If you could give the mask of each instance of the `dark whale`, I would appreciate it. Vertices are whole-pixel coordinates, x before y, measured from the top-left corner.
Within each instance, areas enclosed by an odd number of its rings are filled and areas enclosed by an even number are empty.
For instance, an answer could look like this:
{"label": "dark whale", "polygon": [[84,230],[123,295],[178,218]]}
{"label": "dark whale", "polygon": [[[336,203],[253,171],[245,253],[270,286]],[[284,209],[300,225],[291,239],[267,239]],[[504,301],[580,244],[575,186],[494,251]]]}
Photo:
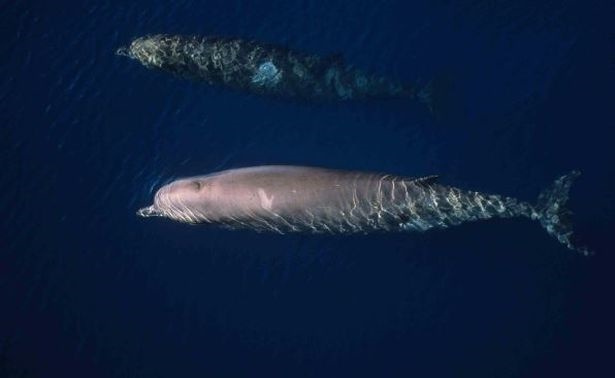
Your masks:
{"label": "dark whale", "polygon": [[153,35],[135,39],[126,47],[119,48],[116,54],[131,57],[147,67],[171,73],[180,77],[201,80],[211,84],[224,86],[252,93],[277,97],[327,101],[387,98],[410,98],[419,100],[431,107],[431,86],[403,85],[385,78],[369,74],[344,64],[339,57],[325,58],[290,50],[286,48],[242,39],[172,35]]}
{"label": "dark whale", "polygon": [[580,172],[574,171],[557,179],[551,187],[543,191],[534,205],[507,197],[464,190],[439,184],[436,176],[413,178],[384,174],[289,166],[262,166],[229,170],[202,176],[180,179],[160,188],[155,195],[154,204],[139,210],[137,214],[144,217],[159,216],[190,224],[206,223],[223,225],[229,228],[247,228],[259,231],[323,233],[365,233],[375,231],[424,231],[434,228],[445,228],[467,222],[497,218],[524,217],[539,221],[546,231],[570,249],[589,255],[588,249],[575,245],[572,236],[572,229],[567,219],[569,212],[565,207],[570,186]]}

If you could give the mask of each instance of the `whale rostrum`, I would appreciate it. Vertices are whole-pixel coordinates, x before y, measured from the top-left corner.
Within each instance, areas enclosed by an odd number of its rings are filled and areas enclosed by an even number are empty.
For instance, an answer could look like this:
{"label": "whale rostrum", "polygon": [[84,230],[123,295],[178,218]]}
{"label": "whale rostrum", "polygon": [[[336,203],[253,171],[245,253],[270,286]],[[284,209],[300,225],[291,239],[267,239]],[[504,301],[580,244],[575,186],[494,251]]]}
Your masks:
{"label": "whale rostrum", "polygon": [[560,177],[548,188],[541,193],[535,205],[509,197],[466,190],[440,184],[437,176],[418,178],[405,177],[388,174],[293,166],[258,166],[223,171],[207,175],[180,179],[163,186],[156,192],[153,204],[138,211],[138,215],[144,217],[158,216],[189,224],[216,224],[233,229],[246,228],[258,231],[347,234],[383,231],[425,231],[435,228],[446,228],[468,222],[498,218],[510,218],[521,217],[539,221],[547,232],[568,248],[587,255],[591,252],[574,241],[572,229],[568,219],[569,212],[565,207],[572,182],[580,173],[575,171]]}

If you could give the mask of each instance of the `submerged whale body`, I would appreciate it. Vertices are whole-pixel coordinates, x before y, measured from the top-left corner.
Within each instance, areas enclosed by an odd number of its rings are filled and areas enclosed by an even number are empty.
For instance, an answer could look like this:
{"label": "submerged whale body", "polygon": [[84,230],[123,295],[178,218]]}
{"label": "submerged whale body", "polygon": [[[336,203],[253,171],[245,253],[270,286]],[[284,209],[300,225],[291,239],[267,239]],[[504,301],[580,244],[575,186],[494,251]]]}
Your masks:
{"label": "submerged whale body", "polygon": [[132,41],[129,46],[118,49],[116,54],[127,56],[138,61],[149,68],[165,71],[181,77],[199,80],[253,93],[278,97],[328,101],[379,98],[414,98],[430,106],[430,86],[421,89],[410,86],[405,86],[385,78],[369,74],[342,63],[339,58],[324,58],[294,51],[281,47],[241,39],[172,35],[155,35],[138,38]]}
{"label": "submerged whale body", "polygon": [[424,231],[435,228],[445,228],[467,222],[497,218],[524,217],[539,221],[545,229],[567,247],[587,255],[590,251],[575,244],[572,237],[572,229],[567,218],[569,212],[565,207],[570,186],[580,172],[574,171],[557,179],[551,187],[542,192],[535,205],[507,197],[464,190],[439,184],[436,176],[413,178],[384,174],[289,166],[260,166],[229,170],[202,176],[179,179],[159,189],[151,206],[140,209],[137,214],[143,217],[159,216],[190,224],[216,224],[231,228],[246,228],[260,231],[322,233],[366,233],[376,231]]}

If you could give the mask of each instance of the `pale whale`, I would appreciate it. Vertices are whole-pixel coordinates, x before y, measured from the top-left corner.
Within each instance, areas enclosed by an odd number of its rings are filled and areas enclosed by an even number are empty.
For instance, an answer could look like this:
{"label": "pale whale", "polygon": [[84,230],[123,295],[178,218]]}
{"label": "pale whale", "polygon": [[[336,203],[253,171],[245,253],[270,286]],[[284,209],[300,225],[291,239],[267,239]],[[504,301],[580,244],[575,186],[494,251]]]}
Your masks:
{"label": "pale whale", "polygon": [[426,104],[432,111],[433,99],[433,85],[407,85],[379,76],[370,74],[343,63],[339,56],[321,57],[288,49],[284,47],[244,39],[220,37],[171,35],[158,34],[137,38],[127,46],[119,48],[116,53],[136,60],[148,68],[169,72],[180,77],[194,79],[256,94],[285,98],[328,101],[386,98],[410,98]]}
{"label": "pale whale", "polygon": [[246,228],[259,231],[321,233],[365,233],[377,231],[424,231],[435,228],[445,228],[468,222],[498,218],[522,217],[538,221],[546,231],[569,249],[588,255],[590,251],[573,240],[572,228],[568,220],[569,211],[565,207],[572,182],[581,173],[574,171],[557,179],[552,185],[541,193],[536,204],[527,203],[513,198],[460,189],[439,184],[436,176],[413,178],[385,174],[293,166],[258,166],[223,171],[207,175],[180,179],[167,184],[156,192],[153,205],[138,210],[137,215],[144,217],[158,216],[189,224],[216,224],[231,228]]}

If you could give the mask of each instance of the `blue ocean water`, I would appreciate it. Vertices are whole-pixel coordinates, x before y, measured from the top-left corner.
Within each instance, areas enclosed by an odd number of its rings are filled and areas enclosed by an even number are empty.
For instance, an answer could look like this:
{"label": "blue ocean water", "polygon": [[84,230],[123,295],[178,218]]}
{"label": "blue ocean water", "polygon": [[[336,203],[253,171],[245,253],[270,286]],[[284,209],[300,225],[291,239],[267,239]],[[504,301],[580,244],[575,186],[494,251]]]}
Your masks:
{"label": "blue ocean water", "polygon": [[[605,1],[463,1],[220,0],[214,1],[0,2],[2,34],[0,61],[0,149],[2,165],[0,204],[0,377],[190,377],[281,376],[482,377],[611,376],[613,231],[615,225],[614,78],[612,5]],[[422,234],[391,234],[343,236],[278,235],[187,226],[168,221],[137,219],[135,209],[149,204],[157,187],[175,178],[242,166],[279,163],[381,171],[413,176],[437,174],[448,184],[531,200],[556,177],[575,168],[584,172],[570,194],[576,231],[597,255],[587,259],[564,248],[533,223],[523,220],[492,221]],[[313,104],[264,98],[173,78],[114,55],[115,49],[136,37],[153,33],[213,34],[245,37],[322,55],[341,53],[353,65],[408,82],[443,77],[451,81],[449,109],[438,119],[419,106],[402,100],[336,104]]]}

